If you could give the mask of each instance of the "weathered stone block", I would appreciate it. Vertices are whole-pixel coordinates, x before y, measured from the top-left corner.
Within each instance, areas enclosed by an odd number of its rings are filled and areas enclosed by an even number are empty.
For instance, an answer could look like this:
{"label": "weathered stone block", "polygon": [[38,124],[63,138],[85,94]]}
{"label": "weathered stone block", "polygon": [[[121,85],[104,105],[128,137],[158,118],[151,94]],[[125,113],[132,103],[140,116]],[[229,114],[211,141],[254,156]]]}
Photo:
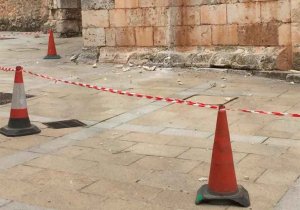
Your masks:
{"label": "weathered stone block", "polygon": [[132,9],[126,10],[127,25],[130,26],[143,26],[144,22],[143,10],[139,8],[140,9]]}
{"label": "weathered stone block", "polygon": [[271,46],[278,45],[278,27],[277,23],[271,22],[269,23],[264,23],[266,24],[261,23],[253,24],[249,24],[241,26],[238,27],[238,35],[239,43],[240,45],[257,46]]}
{"label": "weathered stone block", "polygon": [[146,8],[143,10],[143,14],[145,19],[144,26],[166,26],[168,22],[168,13],[166,8],[161,7],[157,7],[155,8]]}
{"label": "weathered stone block", "polygon": [[77,20],[60,20],[62,21],[57,21],[56,24],[56,32],[64,34],[71,33],[79,33],[80,31],[80,29],[79,24]]}
{"label": "weathered stone block", "polygon": [[82,10],[86,10],[99,9],[113,9],[115,6],[115,0],[81,0],[81,2]]}
{"label": "weathered stone block", "polygon": [[262,2],[261,5],[261,17],[263,22],[277,21],[284,22],[291,22],[290,1],[283,0],[279,0],[277,1],[270,1]]}
{"label": "weathered stone block", "polygon": [[238,26],[235,24],[231,25],[223,25],[217,26],[219,25],[212,26],[212,41],[213,45],[237,45],[238,43]]}
{"label": "weathered stone block", "polygon": [[105,46],[105,32],[104,28],[89,28],[87,29],[83,29],[83,34],[84,46],[88,47]]}
{"label": "weathered stone block", "polygon": [[296,74],[288,74],[286,78],[287,81],[290,82],[300,83],[300,73]]}
{"label": "weathered stone block", "polygon": [[183,25],[191,25],[193,26],[202,24],[200,22],[200,7],[196,7],[198,6],[194,7],[183,7],[182,10],[182,21]]}
{"label": "weathered stone block", "polygon": [[300,45],[300,23],[292,23],[291,27],[293,28],[291,28],[292,34],[292,41],[293,45],[299,47]]}
{"label": "weathered stone block", "polygon": [[206,26],[204,25],[202,26],[186,27],[186,33],[187,41],[186,45],[189,46],[206,46],[211,45],[212,42],[211,37],[211,26]]}
{"label": "weathered stone block", "polygon": [[81,11],[77,9],[60,9],[55,11],[54,10],[52,18],[56,20],[80,20],[81,18]]}
{"label": "weathered stone block", "polygon": [[293,23],[300,23],[300,1],[298,0],[291,0],[291,18]]}
{"label": "weathered stone block", "polygon": [[279,26],[278,31],[278,41],[279,45],[291,45],[291,24],[289,23],[285,24],[283,24]]}
{"label": "weathered stone block", "polygon": [[115,0],[115,8],[137,8],[138,6],[139,0]]}
{"label": "weathered stone block", "polygon": [[87,28],[108,27],[109,25],[109,17],[108,10],[88,10],[86,11],[82,11],[82,24],[83,28]]}
{"label": "weathered stone block", "polygon": [[116,33],[115,28],[107,28],[105,29],[106,39],[106,46],[116,46]]}
{"label": "weathered stone block", "polygon": [[196,27],[188,26],[177,26],[175,29],[175,45],[178,46],[206,46],[211,45],[211,31],[210,26],[204,25],[200,25],[202,26],[194,26]]}
{"label": "weathered stone block", "polygon": [[260,6],[260,2],[247,2],[249,3],[244,3],[228,4],[227,7],[228,22],[229,24],[236,23],[240,24],[251,23],[259,23],[261,18],[260,15],[260,10],[261,10]]}
{"label": "weathered stone block", "polygon": [[127,22],[126,11],[125,9],[114,9],[116,10],[111,10],[109,11],[110,21],[110,26],[113,27],[123,27],[127,26]]}
{"label": "weathered stone block", "polygon": [[222,4],[218,5],[206,5],[201,7],[201,24],[226,24],[227,20],[226,8],[226,4]]}
{"label": "weathered stone block", "polygon": [[61,9],[68,8],[80,8],[80,5],[78,1],[76,0],[55,0],[56,2],[57,8]]}
{"label": "weathered stone block", "polygon": [[209,67],[210,65],[210,61],[212,57],[212,56],[216,53],[208,48],[201,48],[200,47],[199,52],[195,53],[192,54],[187,57],[187,60],[185,65],[189,67]]}
{"label": "weathered stone block", "polygon": [[154,41],[153,36],[153,28],[151,27],[139,27],[135,29],[136,37],[136,45],[139,46],[149,46],[147,47],[153,46]]}
{"label": "weathered stone block", "polygon": [[168,46],[169,44],[169,35],[167,30],[169,30],[165,27],[154,27],[154,45],[157,46]]}
{"label": "weathered stone block", "polygon": [[129,28],[130,27],[126,28],[116,28],[116,42],[117,46],[135,46],[135,32],[134,28]]}
{"label": "weathered stone block", "polygon": [[299,52],[294,51],[293,56],[293,67],[298,70],[300,70],[300,50],[299,48]]}
{"label": "weathered stone block", "polygon": [[98,59],[99,55],[99,48],[97,47],[84,47],[86,48],[82,48],[81,52],[78,57],[77,60],[77,62],[82,63],[94,64]]}

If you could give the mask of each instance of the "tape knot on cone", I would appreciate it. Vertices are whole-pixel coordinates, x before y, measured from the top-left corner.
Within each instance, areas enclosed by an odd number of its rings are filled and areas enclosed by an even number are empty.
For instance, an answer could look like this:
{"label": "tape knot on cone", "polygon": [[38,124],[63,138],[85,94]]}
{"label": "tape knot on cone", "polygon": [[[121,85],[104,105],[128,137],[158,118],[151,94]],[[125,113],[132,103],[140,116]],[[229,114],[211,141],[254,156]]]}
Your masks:
{"label": "tape knot on cone", "polygon": [[22,74],[23,68],[17,65],[15,73],[14,87],[13,92],[11,109],[10,114],[10,118],[7,126],[0,128],[0,133],[6,136],[12,137],[30,135],[40,133],[41,131],[39,128],[34,125],[31,124],[28,113],[27,106],[25,90],[23,80],[23,76]]}
{"label": "tape knot on cone", "polygon": [[216,202],[219,204],[228,204],[228,202],[233,202],[241,206],[246,207],[250,206],[250,201],[248,193],[246,189],[240,185],[237,184],[236,176],[235,172],[229,131],[225,106],[221,105],[219,108],[217,120],[215,136],[212,154],[212,157],[210,171],[208,184],[202,186],[198,191],[196,199],[196,204],[211,202]]}

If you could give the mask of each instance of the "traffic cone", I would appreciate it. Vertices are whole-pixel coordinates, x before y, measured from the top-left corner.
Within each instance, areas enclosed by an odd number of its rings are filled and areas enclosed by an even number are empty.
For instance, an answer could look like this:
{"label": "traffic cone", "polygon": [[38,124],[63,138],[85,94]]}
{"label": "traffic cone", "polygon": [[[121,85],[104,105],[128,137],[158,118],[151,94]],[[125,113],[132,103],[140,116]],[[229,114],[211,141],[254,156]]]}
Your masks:
{"label": "traffic cone", "polygon": [[53,33],[54,32],[50,29],[48,33],[49,33],[48,49],[48,53],[47,56],[44,57],[44,59],[59,59],[62,57],[58,55],[57,54],[55,44]]}
{"label": "traffic cone", "polygon": [[197,192],[196,205],[207,202],[212,202],[214,201],[219,203],[232,202],[236,203],[244,207],[250,206],[250,202],[249,195],[246,189],[242,186],[237,184],[235,172],[229,131],[225,106],[221,105],[219,108],[214,142],[210,172],[208,184],[202,186]]}
{"label": "traffic cone", "polygon": [[30,135],[40,133],[41,131],[39,128],[34,125],[31,124],[30,121],[28,114],[26,99],[25,91],[23,82],[22,67],[18,66],[16,68],[14,86],[12,100],[11,110],[10,114],[10,118],[7,126],[0,128],[0,133],[6,136],[12,137]]}

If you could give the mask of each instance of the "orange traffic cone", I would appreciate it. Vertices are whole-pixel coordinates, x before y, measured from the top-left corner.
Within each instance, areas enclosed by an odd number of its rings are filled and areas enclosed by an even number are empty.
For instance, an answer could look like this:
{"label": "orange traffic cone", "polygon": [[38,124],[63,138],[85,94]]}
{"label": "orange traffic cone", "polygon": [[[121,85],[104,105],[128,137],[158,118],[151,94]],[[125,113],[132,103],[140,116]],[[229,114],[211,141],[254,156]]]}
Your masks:
{"label": "orange traffic cone", "polygon": [[14,86],[13,92],[11,109],[9,122],[7,126],[0,128],[0,133],[6,136],[12,137],[28,135],[40,133],[41,131],[39,128],[31,124],[30,121],[28,114],[26,99],[25,91],[23,82],[22,67],[18,66],[16,68]]}
{"label": "orange traffic cone", "polygon": [[199,205],[200,203],[217,201],[222,203],[222,201],[230,201],[238,204],[244,207],[250,206],[250,202],[248,193],[246,189],[240,185],[237,185],[233,159],[232,150],[230,141],[230,137],[225,106],[221,105],[219,108],[216,129],[212,157],[209,179],[208,184],[202,186],[198,191],[196,200],[196,204]]}
{"label": "orange traffic cone", "polygon": [[58,55],[57,54],[55,44],[53,33],[53,32],[50,28],[49,33],[49,37],[48,48],[48,52],[47,56],[44,57],[44,59],[59,59],[62,57]]}

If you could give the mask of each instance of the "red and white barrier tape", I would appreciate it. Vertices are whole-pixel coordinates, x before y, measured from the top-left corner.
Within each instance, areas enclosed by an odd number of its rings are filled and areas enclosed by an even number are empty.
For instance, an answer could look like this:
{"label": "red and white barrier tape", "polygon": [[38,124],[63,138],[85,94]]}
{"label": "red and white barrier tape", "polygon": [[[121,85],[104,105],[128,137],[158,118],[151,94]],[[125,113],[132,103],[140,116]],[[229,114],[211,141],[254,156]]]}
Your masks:
{"label": "red and white barrier tape", "polygon": [[[85,83],[71,81],[60,79],[55,78],[47,75],[35,73],[30,71],[24,70],[22,72],[27,73],[34,76],[39,77],[53,81],[57,82],[61,82],[66,84],[78,86],[96,90],[101,91],[108,92],[121,95],[125,95],[133,97],[143,98],[151,100],[160,101],[164,101],[170,103],[174,103],[183,104],[191,106],[194,106],[202,108],[208,108],[217,110],[220,107],[217,105],[211,105],[203,103],[186,100],[170,98],[166,98],[164,97],[147,95],[138,93],[134,93],[127,91],[118,90],[110,88],[96,86],[96,85],[85,84]],[[244,112],[245,113],[262,114],[266,115],[285,116],[297,118],[300,118],[300,114],[293,113],[273,112],[263,111],[259,110],[237,109],[225,109],[227,110]],[[9,72],[10,71],[15,71],[15,68],[4,67],[0,66],[0,70]]]}

